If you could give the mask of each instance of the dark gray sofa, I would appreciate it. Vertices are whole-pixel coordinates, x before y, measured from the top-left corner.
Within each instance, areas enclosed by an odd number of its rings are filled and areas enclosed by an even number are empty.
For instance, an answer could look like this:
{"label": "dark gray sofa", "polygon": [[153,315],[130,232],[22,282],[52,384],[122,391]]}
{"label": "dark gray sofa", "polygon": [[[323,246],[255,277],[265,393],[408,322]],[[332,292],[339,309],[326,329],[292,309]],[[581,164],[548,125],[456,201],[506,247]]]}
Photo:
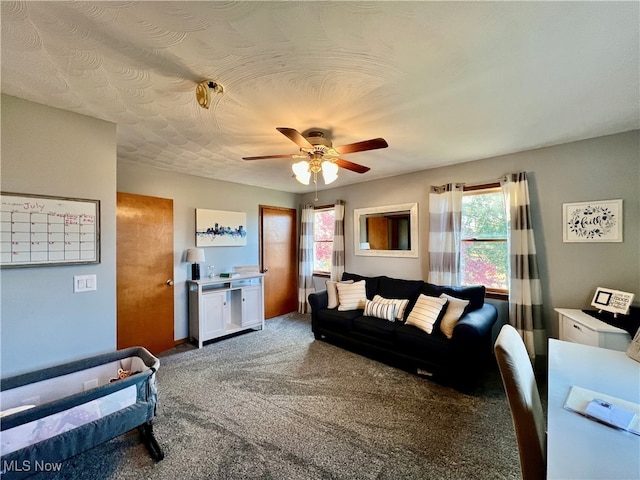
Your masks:
{"label": "dark gray sofa", "polygon": [[[328,308],[328,295],[326,290],[313,293],[308,297],[312,312],[312,329],[316,339],[323,339],[392,364],[411,369],[419,369],[430,373],[436,379],[459,389],[468,389],[476,387],[491,356],[491,338],[492,328],[497,319],[497,310],[493,305],[484,303],[485,286],[461,287],[439,286],[419,280],[394,279],[386,276],[368,277],[345,272],[341,280],[366,281],[366,297],[370,300],[377,294],[385,298],[396,299],[410,299],[402,320],[391,321],[363,315],[363,310],[340,311],[336,308]],[[454,329],[450,339],[443,335],[437,323],[431,334],[405,322],[420,293],[436,297],[443,293],[470,302]]]}

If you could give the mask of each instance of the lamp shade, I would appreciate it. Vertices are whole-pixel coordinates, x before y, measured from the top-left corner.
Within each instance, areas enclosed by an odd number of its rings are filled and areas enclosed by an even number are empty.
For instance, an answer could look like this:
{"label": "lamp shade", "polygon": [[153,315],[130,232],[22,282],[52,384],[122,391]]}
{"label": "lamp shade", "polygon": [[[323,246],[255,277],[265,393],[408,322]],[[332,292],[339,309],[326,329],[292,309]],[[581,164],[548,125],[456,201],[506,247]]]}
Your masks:
{"label": "lamp shade", "polygon": [[187,252],[186,258],[186,262],[190,262],[194,263],[199,262],[203,262],[205,261],[205,257],[204,250],[202,249],[195,248],[193,249],[188,249]]}
{"label": "lamp shade", "polygon": [[325,184],[329,184],[336,180],[338,176],[338,165],[334,163],[325,160],[322,164],[322,172]]}
{"label": "lamp shade", "polygon": [[296,177],[296,180],[303,184],[308,185],[310,180],[311,172],[309,172],[309,163],[306,161],[301,161],[292,165],[292,169]]}

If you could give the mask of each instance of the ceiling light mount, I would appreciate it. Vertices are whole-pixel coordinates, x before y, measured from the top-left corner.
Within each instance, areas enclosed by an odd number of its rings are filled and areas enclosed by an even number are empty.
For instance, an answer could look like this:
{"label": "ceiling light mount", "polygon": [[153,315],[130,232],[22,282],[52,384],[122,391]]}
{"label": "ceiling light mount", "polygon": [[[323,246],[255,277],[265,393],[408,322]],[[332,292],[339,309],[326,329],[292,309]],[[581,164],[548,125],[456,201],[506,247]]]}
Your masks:
{"label": "ceiling light mount", "polygon": [[196,98],[199,105],[203,108],[207,109],[210,107],[213,95],[216,94],[223,94],[224,90],[223,86],[219,83],[212,81],[208,80],[204,80],[196,86]]}

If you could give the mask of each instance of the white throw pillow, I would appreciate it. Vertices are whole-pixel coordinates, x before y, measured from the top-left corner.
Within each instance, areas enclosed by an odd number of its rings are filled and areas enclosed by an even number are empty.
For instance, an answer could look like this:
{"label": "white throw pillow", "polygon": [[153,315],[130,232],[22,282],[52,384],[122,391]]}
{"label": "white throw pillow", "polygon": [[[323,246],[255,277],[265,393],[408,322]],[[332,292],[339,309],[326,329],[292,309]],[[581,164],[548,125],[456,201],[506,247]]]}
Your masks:
{"label": "white throw pillow", "polygon": [[343,311],[359,309],[364,309],[366,299],[366,284],[365,280],[352,283],[337,283],[336,285],[338,292],[338,310]]}
{"label": "white throw pillow", "polygon": [[384,304],[371,301],[367,299],[365,303],[364,315],[379,318],[393,322],[396,317],[396,305],[392,303],[390,304]]}
{"label": "white throw pillow", "polygon": [[335,308],[339,305],[338,297],[338,293],[336,285],[338,283],[353,283],[353,280],[348,280],[339,282],[327,280],[326,283],[326,289],[328,297],[328,303],[327,308]]}
{"label": "white throw pillow", "polygon": [[409,299],[388,299],[383,297],[379,295],[375,295],[373,299],[374,302],[384,304],[392,304],[396,306],[396,318],[399,320],[403,320],[404,316],[405,310],[409,302]]}
{"label": "white throw pillow", "polygon": [[447,338],[452,338],[453,331],[458,321],[463,314],[465,309],[470,303],[468,300],[463,300],[443,293],[439,297],[448,300],[448,305],[440,324],[440,329]]}
{"label": "white throw pillow", "polygon": [[406,325],[413,325],[430,334],[433,332],[433,327],[441,313],[448,300],[441,298],[428,296],[423,294],[420,294],[406,321]]}

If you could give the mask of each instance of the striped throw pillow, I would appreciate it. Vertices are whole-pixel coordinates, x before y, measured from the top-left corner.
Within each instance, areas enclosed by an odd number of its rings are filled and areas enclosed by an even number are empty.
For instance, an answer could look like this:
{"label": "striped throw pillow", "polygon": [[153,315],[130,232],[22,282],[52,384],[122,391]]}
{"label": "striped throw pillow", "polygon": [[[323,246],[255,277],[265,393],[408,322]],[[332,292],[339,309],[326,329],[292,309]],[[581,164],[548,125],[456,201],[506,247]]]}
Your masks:
{"label": "striped throw pillow", "polygon": [[447,303],[447,299],[427,296],[423,294],[420,294],[406,321],[406,325],[413,325],[431,335],[435,324]]}
{"label": "striped throw pillow", "polygon": [[338,299],[339,303],[338,308],[339,311],[344,311],[360,309],[364,309],[366,298],[366,280],[362,280],[351,284],[345,283],[337,283],[336,285],[338,292]]}
{"label": "striped throw pillow", "polygon": [[365,303],[364,315],[379,318],[393,322],[396,317],[396,305],[392,303],[390,304],[384,304],[371,301],[367,299]]}
{"label": "striped throw pillow", "polygon": [[409,302],[409,299],[388,299],[383,297],[379,295],[375,295],[373,299],[374,302],[384,304],[392,304],[396,306],[396,318],[402,321],[404,317],[405,310]]}

